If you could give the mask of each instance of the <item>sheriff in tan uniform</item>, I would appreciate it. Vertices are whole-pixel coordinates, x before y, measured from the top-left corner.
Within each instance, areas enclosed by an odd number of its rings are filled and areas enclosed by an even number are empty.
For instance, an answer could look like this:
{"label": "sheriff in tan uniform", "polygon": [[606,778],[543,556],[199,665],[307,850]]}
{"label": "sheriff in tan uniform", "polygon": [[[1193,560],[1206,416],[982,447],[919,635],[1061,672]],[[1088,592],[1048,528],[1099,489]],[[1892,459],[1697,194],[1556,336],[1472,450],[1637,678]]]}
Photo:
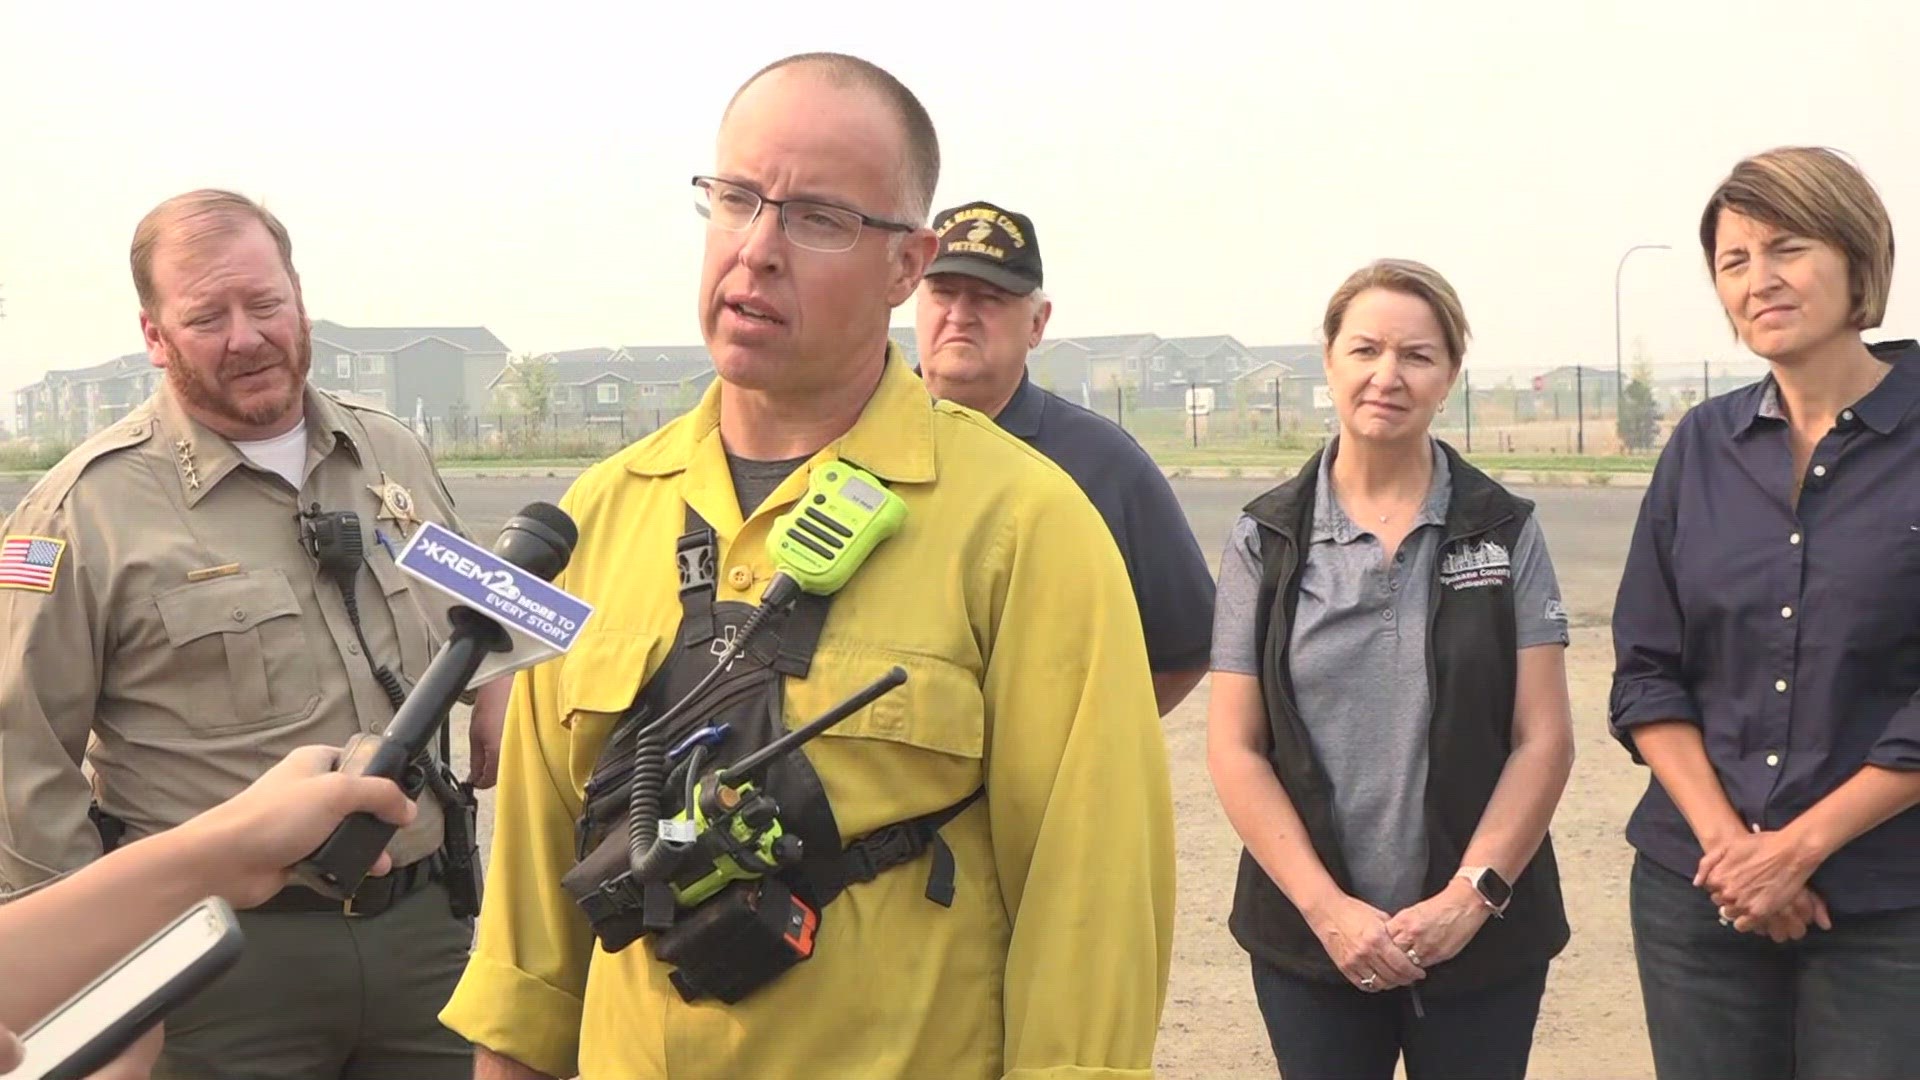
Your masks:
{"label": "sheriff in tan uniform", "polygon": [[[410,689],[444,635],[444,613],[417,600],[392,555],[423,520],[464,531],[421,441],[392,415],[347,404],[305,383],[305,362],[288,362],[283,407],[300,411],[300,422],[274,438],[235,441],[209,428],[190,407],[210,391],[175,371],[149,401],[69,454],[31,491],[3,526],[7,556],[0,568],[0,810],[0,891],[27,889],[99,857],[103,842],[88,814],[92,799],[134,839],[167,829],[235,795],[291,750],[385,728],[394,706],[374,671],[382,667]],[[241,918],[250,942],[240,967],[167,1021],[167,1049],[156,1075],[329,1077],[358,1075],[467,1076],[469,1048],[434,1021],[466,961],[471,928],[453,916],[439,873],[444,814],[433,797],[420,798],[420,814],[389,846],[395,870],[362,889],[351,910],[295,885]],[[302,510],[357,512],[365,559],[354,580],[356,613],[302,542]],[[253,354],[224,340],[211,352],[231,399],[252,409],[244,392],[265,382],[242,372]],[[273,328],[219,330],[233,340],[260,341],[258,356],[305,357],[307,325],[302,309],[291,348],[272,348]],[[273,229],[256,220],[229,228],[219,259]],[[268,308],[242,287],[237,320]],[[173,365],[191,345],[174,341]]]}

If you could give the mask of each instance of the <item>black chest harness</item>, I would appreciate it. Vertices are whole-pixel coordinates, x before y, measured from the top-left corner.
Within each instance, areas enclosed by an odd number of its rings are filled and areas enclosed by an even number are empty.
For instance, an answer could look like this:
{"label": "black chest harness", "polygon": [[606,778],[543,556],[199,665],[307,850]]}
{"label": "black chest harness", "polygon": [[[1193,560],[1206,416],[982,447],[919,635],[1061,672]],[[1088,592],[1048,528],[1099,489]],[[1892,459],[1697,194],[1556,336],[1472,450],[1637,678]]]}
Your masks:
{"label": "black chest harness", "polygon": [[[783,718],[785,677],[806,678],[833,596],[799,592],[789,606],[720,602],[715,597],[716,540],[710,525],[689,505],[677,552],[683,620],[672,651],[607,739],[585,788],[585,807],[576,829],[576,866],[562,879],[608,953],[646,936],[657,959],[674,967],[670,980],[689,1002],[708,995],[733,1003],[810,955],[821,913],[845,888],[932,851],[926,898],[949,907],[954,895],[954,858],[937,831],[985,793],[983,787],[940,811],[882,827],[842,848],[838,824],[818,776],[805,755],[773,747],[777,740],[795,741]],[[712,784],[716,772],[759,760],[774,750],[742,805],[728,801],[733,789]],[[640,831],[652,837],[656,825],[690,859],[642,860]],[[636,781],[643,798],[658,791],[658,822],[639,820]],[[780,839],[755,846],[773,817]],[[716,813],[731,814],[731,826],[710,826]],[[705,836],[706,846],[692,845],[696,825]]]}

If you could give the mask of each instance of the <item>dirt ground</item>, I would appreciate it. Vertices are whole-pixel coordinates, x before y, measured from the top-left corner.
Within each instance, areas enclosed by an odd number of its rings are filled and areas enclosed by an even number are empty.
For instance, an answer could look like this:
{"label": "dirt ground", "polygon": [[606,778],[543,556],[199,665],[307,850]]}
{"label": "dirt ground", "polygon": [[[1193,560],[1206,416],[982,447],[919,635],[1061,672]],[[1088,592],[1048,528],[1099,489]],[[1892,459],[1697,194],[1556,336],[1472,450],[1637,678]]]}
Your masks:
{"label": "dirt ground", "polygon": [[[1646,779],[1606,733],[1604,718],[1612,660],[1607,625],[1638,493],[1599,489],[1524,491],[1537,500],[1574,628],[1568,663],[1577,745],[1576,764],[1552,828],[1573,937],[1552,968],[1528,1075],[1536,1080],[1634,1080],[1653,1076],[1632,955],[1625,888],[1632,855],[1621,832]],[[1246,956],[1226,930],[1240,846],[1215,797],[1204,763],[1204,732],[1209,686],[1205,680],[1165,722],[1174,784],[1180,888],[1171,979],[1155,1061],[1159,1080],[1214,1080],[1278,1075],[1253,996]],[[1216,557],[1239,506],[1268,481],[1178,481],[1176,491],[1206,555]],[[562,486],[554,480],[517,482],[455,480],[455,492],[481,535],[491,535],[513,509],[532,497],[553,498]],[[491,798],[483,796],[483,836],[491,833]]]}
{"label": "dirt ground", "polygon": [[[1574,937],[1554,965],[1536,1034],[1529,1076],[1543,1080],[1624,1080],[1652,1075],[1631,950],[1625,891],[1631,853],[1621,836],[1621,828],[1644,784],[1644,775],[1630,765],[1597,720],[1604,715],[1611,658],[1602,627],[1588,627],[1569,652],[1570,680],[1578,746],[1575,769],[1552,830]],[[1240,844],[1219,807],[1203,763],[1207,684],[1203,683],[1168,719],[1178,829],[1180,894],[1171,982],[1156,1058],[1160,1080],[1196,1080],[1277,1074],[1267,1038],[1254,1002],[1246,957],[1226,928]]]}
{"label": "dirt ground", "polygon": [[[1627,1080],[1652,1076],[1627,923],[1626,883],[1631,854],[1620,833],[1646,777],[1606,735],[1604,718],[1611,659],[1606,625],[1638,493],[1603,489],[1524,491],[1540,501],[1540,514],[1574,623],[1574,644],[1568,656],[1578,752],[1574,773],[1552,827],[1574,938],[1553,968],[1536,1036],[1531,1075],[1539,1080]],[[1209,686],[1204,682],[1166,722],[1176,801],[1180,891],[1172,976],[1156,1058],[1161,1080],[1273,1076],[1276,1071],[1253,998],[1246,957],[1225,929],[1240,846],[1216,800],[1204,765],[1204,727]],[[553,499],[565,489],[565,479],[513,480],[454,479],[452,486],[477,535],[491,536],[514,510],[532,498]],[[1181,481],[1175,487],[1205,553],[1216,557],[1239,507],[1269,481]],[[11,508],[27,486],[22,480],[0,477],[0,508]],[[456,757],[465,757],[464,712],[457,709]],[[484,797],[483,837],[491,832],[491,794]]]}

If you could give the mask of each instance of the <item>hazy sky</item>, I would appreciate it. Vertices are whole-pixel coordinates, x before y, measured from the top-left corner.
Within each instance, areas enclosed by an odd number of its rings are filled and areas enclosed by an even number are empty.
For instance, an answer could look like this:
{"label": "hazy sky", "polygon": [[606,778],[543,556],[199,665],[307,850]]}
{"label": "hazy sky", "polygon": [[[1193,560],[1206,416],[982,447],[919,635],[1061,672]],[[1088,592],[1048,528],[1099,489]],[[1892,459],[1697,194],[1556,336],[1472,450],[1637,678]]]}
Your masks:
{"label": "hazy sky", "polygon": [[[1693,236],[1701,203],[1738,156],[1782,143],[1826,143],[1853,154],[1881,190],[1904,242],[1920,246],[1920,79],[1914,64],[1920,6],[1907,0],[1556,3],[1155,4],[1138,9],[1088,4],[1084,18],[1038,3],[909,4],[257,3],[66,4],[0,0],[0,391],[140,348],[125,251],[136,219],[161,198],[200,185],[228,186],[262,199],[290,225],[311,315],[361,325],[486,324],[516,351],[699,340],[694,307],[701,229],[688,178],[710,167],[717,115],[736,84],[767,60],[818,47],[854,52],[888,66],[922,97],[938,127],[945,163],[935,208],[986,197],[1034,217],[1056,310],[1051,333],[1231,333],[1249,345],[1309,341],[1328,293],[1357,265],[1383,254],[1421,258],[1460,288],[1476,333],[1468,364],[1493,379],[1566,361],[1612,366],[1614,265],[1629,244],[1670,243],[1675,250],[1634,254],[1622,290],[1629,355],[1637,336],[1663,364],[1743,358],[1724,330]],[[1885,336],[1920,336],[1920,267],[1898,271]]]}

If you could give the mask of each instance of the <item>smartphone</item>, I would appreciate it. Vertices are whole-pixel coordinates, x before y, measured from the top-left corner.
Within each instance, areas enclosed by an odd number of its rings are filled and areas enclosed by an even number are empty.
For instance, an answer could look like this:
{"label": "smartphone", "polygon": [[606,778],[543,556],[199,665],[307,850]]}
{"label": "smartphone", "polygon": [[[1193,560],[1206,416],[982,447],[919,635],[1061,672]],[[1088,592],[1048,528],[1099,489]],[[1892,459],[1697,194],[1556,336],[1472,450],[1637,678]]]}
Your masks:
{"label": "smartphone", "polygon": [[6,1074],[6,1080],[81,1080],[109,1064],[168,1014],[226,972],[239,958],[245,940],[230,905],[216,896],[198,903],[173,923],[148,940],[33,1027],[24,1035],[25,1060],[17,1070]]}

